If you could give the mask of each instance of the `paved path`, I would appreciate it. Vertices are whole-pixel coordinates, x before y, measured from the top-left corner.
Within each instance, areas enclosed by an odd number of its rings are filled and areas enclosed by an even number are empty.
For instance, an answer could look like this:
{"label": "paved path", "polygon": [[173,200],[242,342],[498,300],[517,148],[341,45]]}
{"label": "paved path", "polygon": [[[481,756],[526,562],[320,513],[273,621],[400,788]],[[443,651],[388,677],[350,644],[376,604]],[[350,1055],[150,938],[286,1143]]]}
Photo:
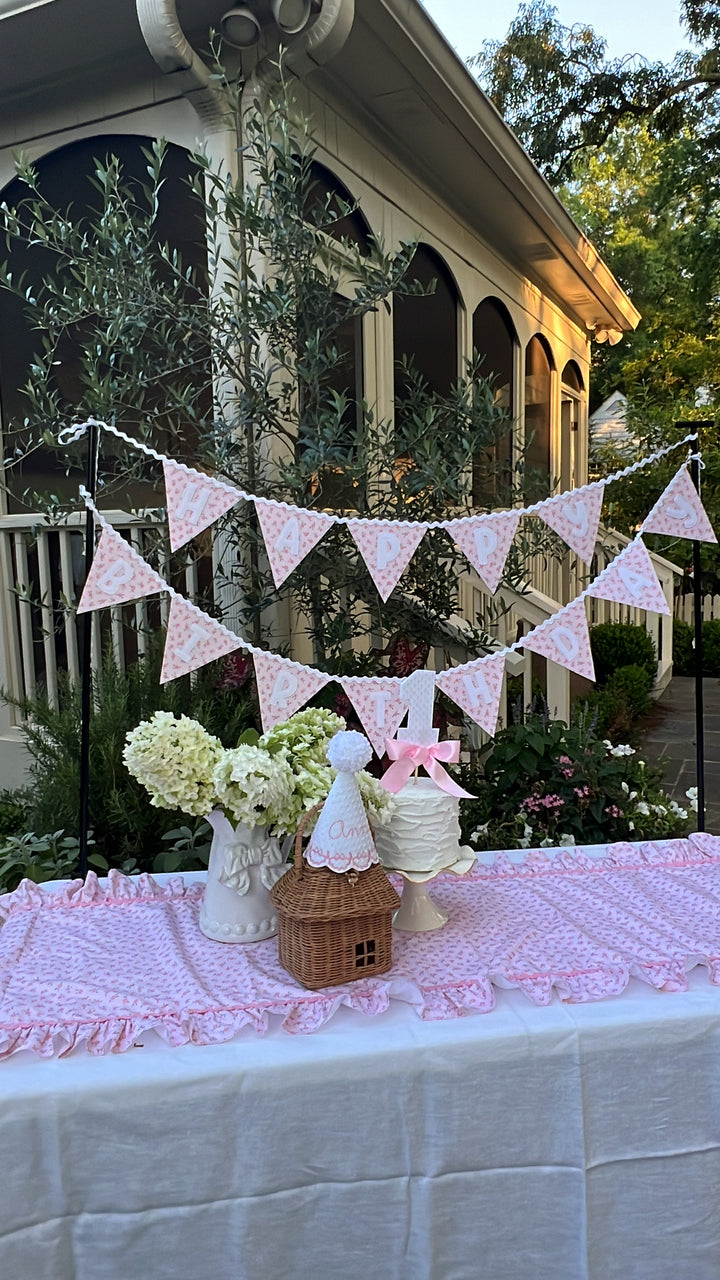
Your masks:
{"label": "paved path", "polygon": [[[665,788],[681,805],[687,806],[686,789],[696,785],[695,684],[693,677],[673,677],[643,726],[641,748],[650,762],[659,764],[665,769]],[[706,821],[706,830],[720,835],[720,678],[706,678],[703,683],[704,703]]]}

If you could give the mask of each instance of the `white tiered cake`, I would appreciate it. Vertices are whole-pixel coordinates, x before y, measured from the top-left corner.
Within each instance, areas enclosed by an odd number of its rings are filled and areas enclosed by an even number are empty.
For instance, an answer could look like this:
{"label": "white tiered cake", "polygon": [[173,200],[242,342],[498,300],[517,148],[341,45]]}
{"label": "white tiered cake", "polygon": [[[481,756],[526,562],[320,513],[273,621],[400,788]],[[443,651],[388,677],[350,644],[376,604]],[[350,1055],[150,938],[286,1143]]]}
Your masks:
{"label": "white tiered cake", "polygon": [[375,831],[375,844],[379,858],[386,868],[428,878],[444,870],[454,869],[460,873],[469,868],[475,856],[470,847],[460,845],[459,799],[444,792],[429,778],[411,778],[395,796],[396,808],[388,826],[378,826]]}

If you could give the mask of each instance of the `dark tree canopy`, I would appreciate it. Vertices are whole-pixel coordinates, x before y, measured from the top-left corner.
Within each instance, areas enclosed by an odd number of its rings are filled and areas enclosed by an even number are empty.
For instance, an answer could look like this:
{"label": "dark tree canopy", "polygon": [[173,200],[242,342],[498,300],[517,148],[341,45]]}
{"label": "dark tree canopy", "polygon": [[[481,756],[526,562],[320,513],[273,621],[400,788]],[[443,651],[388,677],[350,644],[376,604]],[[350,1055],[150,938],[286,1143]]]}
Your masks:
{"label": "dark tree canopy", "polygon": [[559,22],[556,9],[544,0],[521,4],[503,42],[487,42],[473,63],[486,90],[545,175],[555,184],[568,179],[577,156],[588,148],[604,145],[620,123],[643,120],[659,138],[671,138],[688,126],[702,132],[709,153],[720,152],[720,6],[712,0],[681,0],[681,18],[692,48],[677,53],[671,63],[652,62],[637,54],[614,59],[606,57],[606,40],[587,23],[566,27]]}

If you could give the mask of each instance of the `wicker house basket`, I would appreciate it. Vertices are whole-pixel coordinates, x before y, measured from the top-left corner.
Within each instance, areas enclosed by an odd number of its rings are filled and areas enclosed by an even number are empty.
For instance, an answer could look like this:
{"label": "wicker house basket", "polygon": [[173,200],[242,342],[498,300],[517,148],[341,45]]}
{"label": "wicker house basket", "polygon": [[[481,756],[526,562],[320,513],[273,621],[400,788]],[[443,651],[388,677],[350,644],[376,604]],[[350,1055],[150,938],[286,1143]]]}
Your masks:
{"label": "wicker house basket", "polygon": [[392,964],[392,914],[400,906],[400,899],[379,862],[362,871],[336,872],[327,867],[312,867],[303,857],[302,842],[305,825],[320,806],[304,816],[296,837],[293,866],[270,891],[278,917],[279,959],[284,968],[305,988],[314,989],[340,984],[386,972]]}

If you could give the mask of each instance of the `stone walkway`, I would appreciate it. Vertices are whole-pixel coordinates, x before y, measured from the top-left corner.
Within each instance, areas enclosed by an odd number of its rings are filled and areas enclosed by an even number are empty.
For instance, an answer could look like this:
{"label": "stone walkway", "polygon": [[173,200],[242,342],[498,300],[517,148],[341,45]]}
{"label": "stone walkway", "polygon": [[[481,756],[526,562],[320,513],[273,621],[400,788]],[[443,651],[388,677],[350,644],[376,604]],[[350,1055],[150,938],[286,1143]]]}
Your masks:
{"label": "stone walkway", "polygon": [[[650,762],[660,764],[665,772],[665,786],[669,794],[683,806],[687,806],[686,789],[696,785],[695,684],[693,677],[673,677],[641,729],[641,749]],[[706,830],[720,835],[720,678],[706,678],[703,683],[704,707]]]}

